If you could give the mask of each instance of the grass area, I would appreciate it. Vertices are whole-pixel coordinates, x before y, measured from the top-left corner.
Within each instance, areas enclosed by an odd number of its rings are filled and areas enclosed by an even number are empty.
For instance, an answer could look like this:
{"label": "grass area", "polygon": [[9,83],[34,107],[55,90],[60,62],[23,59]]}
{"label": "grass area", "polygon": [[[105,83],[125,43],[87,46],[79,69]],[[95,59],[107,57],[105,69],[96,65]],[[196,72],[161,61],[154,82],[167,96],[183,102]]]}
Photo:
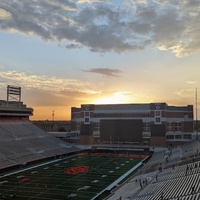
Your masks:
{"label": "grass area", "polygon": [[128,156],[125,154],[91,154],[83,153],[72,157],[67,157],[56,162],[23,171],[6,177],[0,178],[0,199],[2,195],[7,199],[11,199],[12,195],[16,195],[14,199],[18,200],[48,200],[52,199],[57,200],[69,199],[78,200],[86,200],[91,199],[137,164],[146,157],[129,154]]}

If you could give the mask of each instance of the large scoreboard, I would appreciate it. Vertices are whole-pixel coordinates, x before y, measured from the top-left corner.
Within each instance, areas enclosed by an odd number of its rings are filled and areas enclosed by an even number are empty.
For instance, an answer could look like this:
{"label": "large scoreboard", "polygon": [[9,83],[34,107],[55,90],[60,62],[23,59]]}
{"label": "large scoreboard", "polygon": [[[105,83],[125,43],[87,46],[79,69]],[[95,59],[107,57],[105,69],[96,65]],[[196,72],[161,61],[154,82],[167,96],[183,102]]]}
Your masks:
{"label": "large scoreboard", "polygon": [[135,120],[131,120],[118,119],[114,120],[101,120],[100,123],[100,138],[101,142],[122,142],[127,143],[131,142],[138,143],[142,142],[142,120],[139,119]]}

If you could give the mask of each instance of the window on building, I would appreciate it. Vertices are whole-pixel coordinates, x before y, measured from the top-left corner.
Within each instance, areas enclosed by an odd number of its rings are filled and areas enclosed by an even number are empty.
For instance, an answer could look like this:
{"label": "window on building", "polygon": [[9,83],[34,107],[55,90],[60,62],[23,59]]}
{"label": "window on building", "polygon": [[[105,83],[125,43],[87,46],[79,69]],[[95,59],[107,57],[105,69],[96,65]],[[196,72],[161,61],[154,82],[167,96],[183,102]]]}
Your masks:
{"label": "window on building", "polygon": [[99,123],[94,123],[94,131],[99,131]]}
{"label": "window on building", "polygon": [[175,135],[175,139],[182,139],[182,135]]}
{"label": "window on building", "polygon": [[167,131],[172,132],[170,131],[174,131],[174,123],[172,122],[173,123],[169,123],[171,122],[167,123]]}
{"label": "window on building", "polygon": [[184,134],[183,137],[185,139],[191,139],[191,135],[189,134]]}
{"label": "window on building", "polygon": [[167,139],[174,139],[174,135],[167,135]]}
{"label": "window on building", "polygon": [[155,116],[161,116],[161,111],[160,110],[158,111],[159,110],[155,111]]}
{"label": "window on building", "polygon": [[85,116],[89,116],[89,112],[85,112]]}
{"label": "window on building", "polygon": [[145,132],[149,132],[150,130],[150,123],[143,123],[143,131]]}
{"label": "window on building", "polygon": [[160,118],[156,118],[155,121],[156,123],[160,123],[161,122]]}
{"label": "window on building", "polygon": [[85,118],[85,123],[89,123],[89,118]]}
{"label": "window on building", "polygon": [[175,131],[181,131],[181,123],[175,123]]}
{"label": "window on building", "polygon": [[94,123],[94,127],[99,127],[99,123]]}

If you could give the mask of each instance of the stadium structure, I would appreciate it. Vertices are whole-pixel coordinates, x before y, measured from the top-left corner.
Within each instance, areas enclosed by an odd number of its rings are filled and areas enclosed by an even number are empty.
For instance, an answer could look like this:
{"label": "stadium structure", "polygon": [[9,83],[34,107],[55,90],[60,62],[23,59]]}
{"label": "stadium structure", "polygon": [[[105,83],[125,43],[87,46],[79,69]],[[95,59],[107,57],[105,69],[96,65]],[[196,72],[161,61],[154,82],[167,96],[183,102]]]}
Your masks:
{"label": "stadium structure", "polygon": [[164,146],[181,144],[187,142],[191,142],[195,138],[195,134],[193,131],[193,105],[181,106],[170,106],[165,103],[149,103],[145,104],[106,104],[102,105],[94,104],[82,104],[80,108],[74,107],[71,108],[71,132],[76,133],[78,138],[80,139],[80,143],[96,144],[101,143],[113,143],[138,144]]}
{"label": "stadium structure", "polygon": [[[98,140],[102,138],[108,141],[107,132],[104,127],[108,126],[112,134],[116,133],[112,128],[114,123],[118,128],[122,127],[125,132],[127,131],[126,126],[130,128],[133,132],[139,132],[142,136],[138,134],[133,139],[138,142],[144,141],[143,123],[154,122],[150,127],[150,137],[156,137],[157,131],[169,128],[166,124],[173,122],[173,126],[176,138],[177,132],[181,128],[181,134],[182,140],[180,145],[176,145],[164,147],[149,146],[148,152],[134,144],[123,144],[133,137],[125,134],[124,140],[120,139],[119,132],[111,136],[118,140],[118,148],[115,148],[115,144],[110,144],[110,149],[99,146],[95,149],[92,148],[93,145],[80,145],[72,145],[57,138],[40,129],[31,122],[29,118],[33,113],[33,109],[26,106],[21,100],[21,88],[14,86],[7,86],[7,100],[0,100],[0,200],[10,199],[23,200],[61,200],[65,199],[84,200],[165,200],[200,200],[200,143],[198,139],[192,140],[192,129],[185,127],[189,127],[193,117],[192,106],[179,107],[169,106],[163,103],[159,104],[145,104],[145,108],[151,108],[150,111],[146,109],[146,115],[138,117],[141,113],[139,108],[144,107],[144,104],[138,105],[128,105],[129,109],[126,114],[130,113],[132,117],[137,115],[137,119],[131,119],[121,122],[119,117],[110,121],[105,116],[110,112],[101,112],[102,116],[98,126],[89,126],[97,113],[99,117],[100,112],[95,111],[88,105],[83,105],[82,112],[73,112],[77,118],[81,118],[85,123],[80,124],[80,136],[84,140],[89,136],[87,132],[94,134],[90,129],[98,128],[100,134]],[[113,113],[114,104],[109,115],[121,115],[126,112]],[[138,108],[138,112],[130,110],[131,106]],[[100,107],[108,110],[107,104],[103,108],[102,104]],[[181,123],[181,127],[174,124],[175,123]],[[116,105],[122,107],[127,108],[125,105]],[[104,134],[101,137],[101,128]],[[191,135],[185,138],[184,134]],[[130,126],[132,121],[135,126]],[[187,143],[184,144],[186,138]]]}
{"label": "stadium structure", "polygon": [[37,127],[28,118],[33,115],[33,109],[26,106],[21,100],[21,87],[11,86],[9,85],[7,88],[7,100],[0,100],[0,170],[5,168],[14,167],[22,165],[26,165],[27,163],[40,160],[49,158],[58,155],[62,155],[67,153],[72,152],[78,149],[58,139]]}

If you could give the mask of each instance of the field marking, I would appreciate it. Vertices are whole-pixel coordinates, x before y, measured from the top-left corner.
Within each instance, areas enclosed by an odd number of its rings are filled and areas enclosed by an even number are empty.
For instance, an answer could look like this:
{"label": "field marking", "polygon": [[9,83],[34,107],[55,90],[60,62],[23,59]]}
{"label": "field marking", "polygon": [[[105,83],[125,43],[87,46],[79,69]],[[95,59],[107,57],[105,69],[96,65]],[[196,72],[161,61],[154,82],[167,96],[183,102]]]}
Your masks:
{"label": "field marking", "polygon": [[42,166],[56,162],[60,161],[61,160],[63,159],[56,159],[58,160],[49,161],[49,162],[38,165],[24,169],[9,173],[10,174],[7,174],[0,176],[0,178],[2,178],[12,175],[22,172],[27,171],[31,169],[32,169]]}
{"label": "field marking", "polygon": [[99,193],[94,197],[90,200],[95,200],[98,196],[104,192],[104,191],[109,190],[109,191],[121,181],[134,171],[136,169],[140,166],[141,166],[144,161],[144,160],[148,159],[146,158],[144,159],[128,171],[120,177],[115,181],[112,183],[107,187]]}
{"label": "field marking", "polygon": [[[93,199],[100,195],[102,193],[106,190],[110,188],[108,187],[111,187],[111,189],[115,186],[122,180],[124,179],[124,177],[128,176],[133,170],[134,172],[134,169],[138,167],[140,163],[139,163],[134,167],[130,169],[130,170],[120,177],[114,182],[112,183],[107,187],[103,190],[98,193],[99,194],[95,197]],[[66,158],[64,159],[59,159],[51,161],[38,165],[24,169],[4,175],[1,177],[0,178],[4,178],[4,177],[8,176],[22,172],[42,166],[49,164],[50,164],[61,161],[65,160]],[[47,188],[49,189],[45,191],[36,195],[36,197],[42,194],[49,193],[47,192],[53,189],[51,188]],[[113,158],[105,163],[110,162],[116,158],[117,157],[111,157]],[[104,164],[101,164],[96,167],[96,169],[97,169],[103,165]],[[94,159],[95,161],[96,157],[96,155],[92,160]],[[53,174],[51,173],[48,175],[50,176]],[[53,188],[57,187],[58,185],[59,187],[59,184],[54,187]],[[142,163],[146,158],[141,161]],[[62,183],[66,182],[66,183],[69,181],[65,181]],[[70,157],[67,157],[67,159],[70,158]],[[95,181],[96,183],[96,179],[94,179]],[[66,161],[62,162],[64,163]],[[55,163],[54,166],[56,166]],[[72,196],[74,195],[73,193]],[[72,157],[74,156],[70,156]],[[124,156],[123,158],[125,158]],[[72,160],[74,160],[73,158]],[[58,173],[57,171],[56,173]]]}
{"label": "field marking", "polygon": [[74,157],[74,155],[67,157],[54,160],[47,162],[34,166],[20,170],[14,171],[16,172],[11,172],[11,173],[0,176],[0,179],[8,176],[22,172],[27,171],[31,169],[32,169],[42,166],[47,165],[52,163],[57,162],[70,158]]}

